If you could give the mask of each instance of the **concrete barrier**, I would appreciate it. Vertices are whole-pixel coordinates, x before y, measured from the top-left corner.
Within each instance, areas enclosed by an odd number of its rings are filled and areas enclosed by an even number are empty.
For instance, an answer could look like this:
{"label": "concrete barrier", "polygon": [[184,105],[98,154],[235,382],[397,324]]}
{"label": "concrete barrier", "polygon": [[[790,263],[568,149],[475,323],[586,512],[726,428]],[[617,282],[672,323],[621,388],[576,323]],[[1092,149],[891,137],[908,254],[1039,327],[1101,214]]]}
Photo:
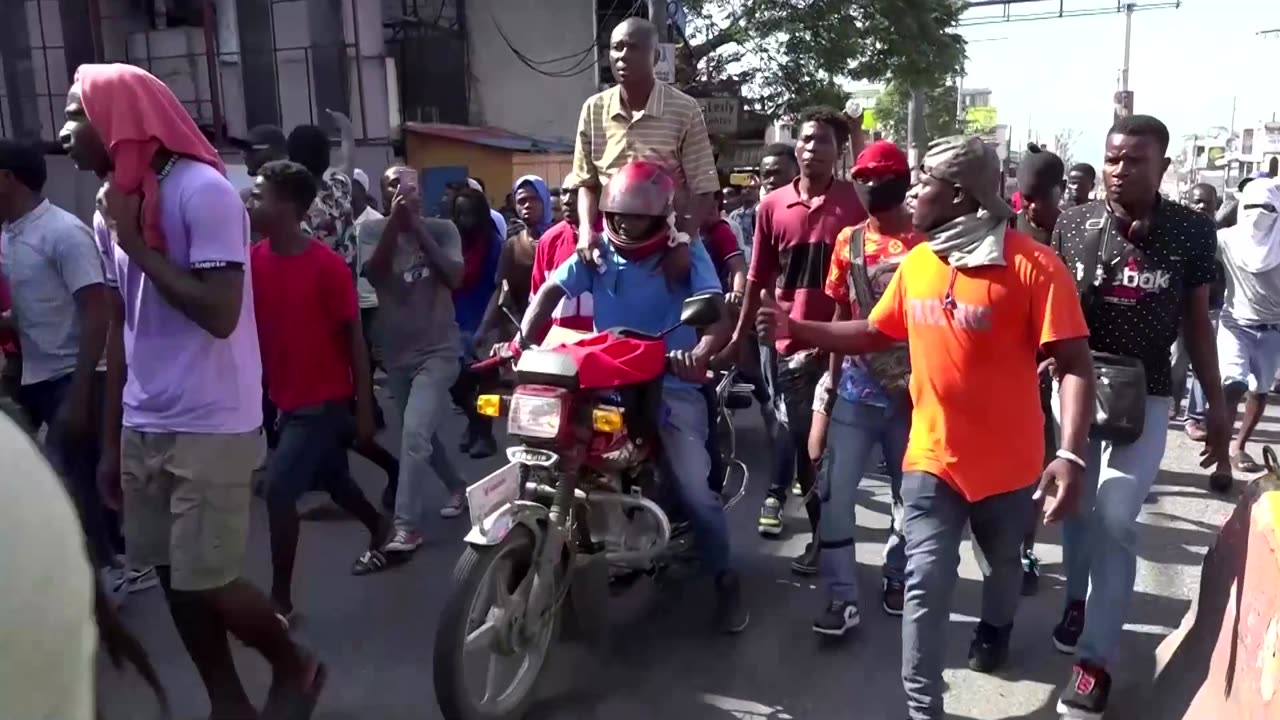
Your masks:
{"label": "concrete barrier", "polygon": [[1157,649],[1155,682],[1142,717],[1161,720],[1280,720],[1280,465],[1270,447],[1263,451],[1268,473],[1250,484],[1204,559],[1199,591],[1182,623]]}

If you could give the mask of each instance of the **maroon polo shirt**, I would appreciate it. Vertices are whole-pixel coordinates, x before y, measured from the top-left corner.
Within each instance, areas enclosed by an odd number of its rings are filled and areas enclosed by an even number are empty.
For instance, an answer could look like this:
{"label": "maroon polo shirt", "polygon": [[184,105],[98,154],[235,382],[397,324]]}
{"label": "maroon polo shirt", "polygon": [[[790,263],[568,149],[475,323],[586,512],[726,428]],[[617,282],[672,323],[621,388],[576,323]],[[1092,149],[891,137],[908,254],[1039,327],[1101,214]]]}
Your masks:
{"label": "maroon polo shirt", "polygon": [[[749,279],[761,286],[775,285],[777,302],[794,319],[830,321],[836,304],[823,292],[835,239],[840,231],[863,222],[868,217],[857,197],[852,183],[836,178],[823,194],[806,201],[800,198],[798,177],[791,185],[782,187],[764,196],[758,207]],[[792,339],[777,341],[777,350],[785,356],[807,348]]]}

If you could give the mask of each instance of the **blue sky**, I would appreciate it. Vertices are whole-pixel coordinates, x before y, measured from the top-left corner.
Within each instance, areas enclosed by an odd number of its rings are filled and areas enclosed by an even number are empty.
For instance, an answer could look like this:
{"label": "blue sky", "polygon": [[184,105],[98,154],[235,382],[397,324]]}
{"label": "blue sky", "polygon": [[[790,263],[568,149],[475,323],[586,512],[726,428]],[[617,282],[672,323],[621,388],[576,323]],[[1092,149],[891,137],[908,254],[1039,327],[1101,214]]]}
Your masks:
{"label": "blue sky", "polygon": [[[1256,32],[1280,27],[1280,0],[1186,0],[1180,9],[1139,11],[1134,14],[1131,57],[1130,88],[1135,94],[1135,112],[1159,116],[1176,136],[1203,131],[1211,126],[1230,126],[1233,96],[1237,98],[1236,129],[1280,114],[1280,38],[1259,38]],[[1124,14],[1108,14],[1100,16],[992,24],[961,29],[970,43],[965,86],[991,88],[1000,123],[1011,125],[1015,147],[1026,141],[1028,128],[1050,143],[1055,133],[1068,127],[1081,133],[1073,152],[1077,161],[1100,161],[1123,55]],[[1114,6],[1116,0],[1065,0],[1067,10]],[[1057,9],[1057,0],[1014,6],[1015,15]],[[971,11],[969,18],[999,10],[985,8]]]}

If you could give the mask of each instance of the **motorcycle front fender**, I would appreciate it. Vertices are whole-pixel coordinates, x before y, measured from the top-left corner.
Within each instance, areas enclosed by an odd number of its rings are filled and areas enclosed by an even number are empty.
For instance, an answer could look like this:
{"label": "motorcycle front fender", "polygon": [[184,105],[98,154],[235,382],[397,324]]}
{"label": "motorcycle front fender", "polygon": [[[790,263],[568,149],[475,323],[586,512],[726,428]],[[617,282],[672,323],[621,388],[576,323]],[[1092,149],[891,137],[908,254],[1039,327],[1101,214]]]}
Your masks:
{"label": "motorcycle front fender", "polygon": [[501,543],[516,525],[525,525],[534,535],[537,546],[540,546],[546,522],[550,511],[541,504],[519,500],[503,506],[484,520],[478,525],[473,525],[470,531],[464,539],[466,543],[477,546],[493,546]]}

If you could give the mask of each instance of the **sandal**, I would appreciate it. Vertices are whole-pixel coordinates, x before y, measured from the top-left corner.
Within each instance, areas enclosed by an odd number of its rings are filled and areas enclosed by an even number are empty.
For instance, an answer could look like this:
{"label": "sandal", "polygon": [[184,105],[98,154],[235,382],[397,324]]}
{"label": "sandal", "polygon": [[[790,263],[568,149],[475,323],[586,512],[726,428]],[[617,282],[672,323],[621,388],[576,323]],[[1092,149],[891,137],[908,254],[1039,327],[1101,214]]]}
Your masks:
{"label": "sandal", "polygon": [[280,687],[273,683],[268,692],[268,696],[261,715],[262,720],[308,720],[312,716],[319,697],[324,688],[327,678],[327,666],[322,662],[316,661],[312,677],[306,688],[302,689]]}
{"label": "sandal", "polygon": [[1247,452],[1241,451],[1231,457],[1232,467],[1239,472],[1250,474],[1263,472],[1265,468],[1257,463]]}
{"label": "sandal", "polygon": [[351,571],[352,575],[361,576],[371,574],[386,569],[389,565],[387,558],[380,550],[368,550],[358,558],[353,565]]}

